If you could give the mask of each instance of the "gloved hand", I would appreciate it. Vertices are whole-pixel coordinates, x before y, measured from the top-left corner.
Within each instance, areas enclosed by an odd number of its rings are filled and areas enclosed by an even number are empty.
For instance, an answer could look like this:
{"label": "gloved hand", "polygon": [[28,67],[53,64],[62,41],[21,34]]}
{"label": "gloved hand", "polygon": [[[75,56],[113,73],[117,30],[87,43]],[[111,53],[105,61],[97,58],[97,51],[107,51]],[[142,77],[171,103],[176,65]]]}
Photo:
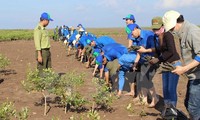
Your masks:
{"label": "gloved hand", "polygon": [[140,49],[140,46],[136,46],[134,45],[128,48],[129,53],[131,51],[136,51]]}
{"label": "gloved hand", "polygon": [[157,58],[153,58],[148,62],[151,64],[155,64],[159,62],[159,59]]}

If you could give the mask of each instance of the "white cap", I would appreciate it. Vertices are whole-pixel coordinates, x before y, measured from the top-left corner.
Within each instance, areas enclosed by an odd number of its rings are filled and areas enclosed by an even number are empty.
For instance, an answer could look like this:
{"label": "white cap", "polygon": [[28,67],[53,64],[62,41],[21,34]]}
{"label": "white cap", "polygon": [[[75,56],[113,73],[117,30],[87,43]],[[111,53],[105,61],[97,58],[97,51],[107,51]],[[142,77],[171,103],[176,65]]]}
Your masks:
{"label": "white cap", "polygon": [[84,30],[85,29],[81,28],[77,31],[82,32],[84,32]]}
{"label": "white cap", "polygon": [[78,33],[75,37],[77,41],[79,39],[81,35],[79,34]]}
{"label": "white cap", "polygon": [[180,13],[176,11],[172,10],[168,11],[167,11],[162,18],[163,24],[164,22],[164,27],[167,33],[167,31],[168,31],[174,27],[175,27],[176,23],[177,23],[177,19],[180,15]]}

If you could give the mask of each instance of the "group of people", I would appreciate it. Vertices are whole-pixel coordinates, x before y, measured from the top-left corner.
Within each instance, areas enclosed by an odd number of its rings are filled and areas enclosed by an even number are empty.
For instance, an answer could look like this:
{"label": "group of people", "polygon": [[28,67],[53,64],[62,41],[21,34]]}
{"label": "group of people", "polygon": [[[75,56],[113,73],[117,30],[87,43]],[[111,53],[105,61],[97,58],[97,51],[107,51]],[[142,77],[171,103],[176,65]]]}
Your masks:
{"label": "group of people", "polygon": [[[68,55],[70,55],[70,50],[72,47],[76,48],[76,58],[82,62],[86,62],[86,67],[90,67],[93,63],[95,66],[92,75],[95,76],[98,68],[99,72],[99,77],[105,79],[107,86],[113,86],[113,76],[118,75],[118,84],[117,97],[121,98],[125,80],[125,74],[128,72],[133,72],[130,82],[130,92],[126,94],[129,95],[134,96],[134,100],[135,104],[142,103],[152,108],[158,103],[159,99],[156,94],[156,91],[152,80],[158,68],[161,68],[162,78],[162,83],[164,103],[164,108],[162,112],[163,117],[166,109],[171,106],[176,107],[177,103],[177,87],[180,75],[184,74],[189,78],[187,86],[185,86],[186,90],[185,106],[189,113],[191,120],[200,120],[200,69],[199,65],[200,59],[200,48],[198,47],[200,42],[200,28],[184,19],[183,15],[176,11],[170,10],[165,13],[162,17],[153,17],[151,23],[151,30],[143,30],[136,22],[134,15],[130,14],[123,18],[125,20],[126,24],[125,30],[127,34],[128,43],[128,47],[116,42],[114,39],[108,36],[104,36],[96,37],[94,34],[87,32],[85,28],[80,24],[77,29],[70,29],[70,32],[61,34],[65,37],[64,42],[68,48]],[[34,38],[36,50],[36,59],[38,64],[38,68],[41,73],[43,69],[51,67],[51,62],[50,43],[48,34],[45,28],[49,23],[49,21],[53,21],[48,13],[43,13],[40,18],[40,22],[34,30]],[[181,49],[181,56],[177,50],[178,45]],[[148,97],[151,97],[151,103],[148,103]],[[180,42],[180,44],[176,44]]]}

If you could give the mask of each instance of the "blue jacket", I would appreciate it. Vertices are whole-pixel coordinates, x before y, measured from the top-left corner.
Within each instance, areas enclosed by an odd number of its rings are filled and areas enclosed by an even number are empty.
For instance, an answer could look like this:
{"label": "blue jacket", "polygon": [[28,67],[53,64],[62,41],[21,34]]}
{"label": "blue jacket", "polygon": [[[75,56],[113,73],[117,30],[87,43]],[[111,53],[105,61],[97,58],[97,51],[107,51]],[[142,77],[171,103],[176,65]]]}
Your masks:
{"label": "blue jacket", "polygon": [[128,52],[127,48],[123,45],[118,43],[113,43],[109,44],[103,47],[102,50],[104,53],[104,57],[106,57],[108,61],[113,61],[114,59],[118,59],[119,58],[124,54],[128,53]]}
{"label": "blue jacket", "polygon": [[[152,31],[148,30],[141,30],[140,37],[136,39],[136,42],[135,42],[138,46],[142,46],[147,49],[150,48],[155,48],[154,37],[154,33]],[[140,63],[142,63],[146,62],[144,58],[144,57],[148,55],[149,56],[154,56],[154,53],[143,53],[142,55],[141,53]],[[158,44],[158,39],[157,42]]]}
{"label": "blue jacket", "polygon": [[100,37],[95,40],[96,46],[93,47],[95,48],[99,48],[100,49],[104,47],[104,46],[109,44],[112,43],[116,43],[116,41],[110,37],[106,36],[102,36]]}
{"label": "blue jacket", "polygon": [[69,39],[69,43],[72,43],[75,39],[76,41],[76,36],[78,33],[78,31],[77,30],[73,30],[73,34],[71,35]]}
{"label": "blue jacket", "polygon": [[66,27],[63,31],[63,35],[66,37],[68,34],[69,36],[69,32],[67,28]]}
{"label": "blue jacket", "polygon": [[132,52],[130,53],[124,54],[118,59],[118,63],[122,66],[127,67],[128,68],[133,66],[131,65],[133,65],[136,58],[137,53],[136,52]]}

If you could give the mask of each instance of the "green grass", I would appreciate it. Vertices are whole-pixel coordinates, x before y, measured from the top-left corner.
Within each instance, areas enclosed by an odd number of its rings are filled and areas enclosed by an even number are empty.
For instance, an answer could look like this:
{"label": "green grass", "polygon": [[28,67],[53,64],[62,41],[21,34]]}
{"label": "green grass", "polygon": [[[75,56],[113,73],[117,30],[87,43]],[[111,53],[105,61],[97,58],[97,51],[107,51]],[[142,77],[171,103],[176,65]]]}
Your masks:
{"label": "green grass", "polygon": [[[33,40],[33,30],[14,29],[12,30],[0,30],[0,41],[5,41],[20,40]],[[53,31],[50,30],[50,36],[53,35]]]}

